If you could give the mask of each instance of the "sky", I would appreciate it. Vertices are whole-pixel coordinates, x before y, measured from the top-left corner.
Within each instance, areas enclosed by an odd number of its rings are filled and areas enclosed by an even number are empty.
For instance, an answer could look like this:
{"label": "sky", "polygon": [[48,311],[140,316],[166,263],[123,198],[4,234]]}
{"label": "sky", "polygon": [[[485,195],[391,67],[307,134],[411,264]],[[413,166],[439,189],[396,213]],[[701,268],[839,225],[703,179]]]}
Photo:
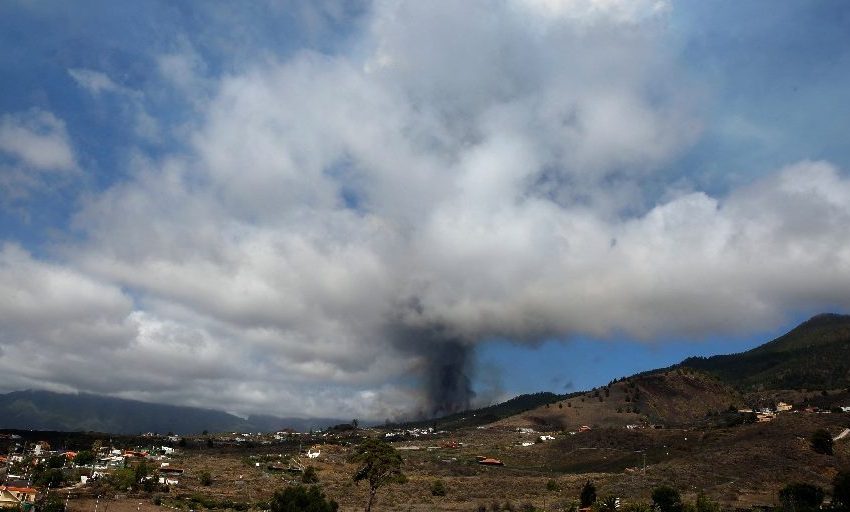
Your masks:
{"label": "sky", "polygon": [[815,313],[850,310],[850,4],[841,0],[808,1],[536,0],[294,0],[147,2],[9,0],[0,4],[0,373],[0,392],[27,388],[93,393],[236,412],[381,420],[436,415],[540,390],[566,392],[589,388],[632,373],[676,363],[689,356],[744,351],[781,334]]}

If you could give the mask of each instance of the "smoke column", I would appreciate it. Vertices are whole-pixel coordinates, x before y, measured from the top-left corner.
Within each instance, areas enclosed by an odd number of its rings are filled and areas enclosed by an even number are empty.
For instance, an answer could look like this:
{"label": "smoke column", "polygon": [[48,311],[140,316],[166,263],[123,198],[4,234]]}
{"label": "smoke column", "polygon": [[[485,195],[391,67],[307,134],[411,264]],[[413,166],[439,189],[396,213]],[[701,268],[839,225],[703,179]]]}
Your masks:
{"label": "smoke column", "polygon": [[470,381],[474,370],[473,346],[454,334],[443,326],[418,326],[414,327],[398,322],[386,329],[395,347],[400,351],[417,356],[423,361],[421,366],[423,401],[419,408],[419,415],[423,417],[436,417],[454,413],[469,409],[471,402],[475,395]]}
{"label": "smoke column", "polygon": [[472,359],[471,348],[456,340],[435,342],[431,347],[433,349],[426,354],[425,384],[428,414],[435,417],[441,416],[469,409],[474,393],[471,388],[471,381]]}

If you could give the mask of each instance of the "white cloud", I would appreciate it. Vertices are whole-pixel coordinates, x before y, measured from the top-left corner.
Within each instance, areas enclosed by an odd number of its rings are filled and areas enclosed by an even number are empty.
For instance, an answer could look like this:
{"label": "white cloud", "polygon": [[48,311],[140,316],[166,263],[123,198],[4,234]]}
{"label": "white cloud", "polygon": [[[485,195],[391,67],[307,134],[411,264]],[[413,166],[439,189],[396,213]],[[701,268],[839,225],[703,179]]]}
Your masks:
{"label": "white cloud", "polygon": [[18,165],[34,171],[57,172],[67,172],[75,170],[77,166],[73,150],[70,143],[64,122],[50,112],[35,109],[24,113],[2,115],[0,119],[0,152],[12,158]]}
{"label": "white cloud", "polygon": [[93,94],[97,95],[103,92],[120,93],[124,94],[133,92],[131,90],[117,84],[106,74],[102,72],[94,70],[78,68],[68,70],[69,75],[74,79],[76,83]]}
{"label": "white cloud", "polygon": [[[200,114],[181,153],[129,162],[130,179],[86,199],[74,221],[85,240],[61,250],[71,276],[107,287],[111,308],[105,336],[115,347],[100,355],[108,368],[121,368],[121,396],[219,406],[236,411],[384,417],[416,409],[413,390],[392,386],[431,367],[434,346],[448,339],[462,348],[498,335],[529,343],[546,336],[627,334],[647,339],[668,334],[698,336],[763,328],[790,310],[847,303],[845,291],[850,283],[850,181],[827,162],[800,162],[721,197],[645,186],[699,137],[698,100],[664,46],[655,18],[663,3],[527,1],[523,3],[457,2],[379,2],[350,54],[331,56],[302,52],[283,62],[265,58],[213,83],[190,53],[162,57],[159,69],[191,92],[202,79],[204,99],[187,98]],[[57,374],[47,382],[100,392],[117,371],[92,372],[90,363],[76,361],[62,369],[46,362],[36,366]],[[50,332],[32,331],[17,317],[9,317],[8,336],[32,337],[29,347],[52,346]],[[59,272],[61,268],[19,256],[8,265]],[[17,339],[0,358],[9,370],[23,356]],[[66,318],[56,312],[56,325],[87,324],[87,307]],[[66,342],[89,354],[84,336],[71,336]],[[552,22],[540,23],[535,9],[555,12]],[[35,376],[11,369],[19,380]]]}
{"label": "white cloud", "polygon": [[[40,109],[33,109],[28,111],[12,114],[4,114],[0,119],[0,206],[8,210],[15,210],[37,191],[61,188],[78,175],[79,169],[73,149],[64,122],[51,113]],[[23,216],[29,217],[24,211]]]}
{"label": "white cloud", "polygon": [[601,19],[613,19],[619,22],[639,22],[668,12],[671,8],[670,2],[666,0],[518,0],[519,3],[531,8],[544,16],[554,18],[568,18],[585,21],[597,21]]}

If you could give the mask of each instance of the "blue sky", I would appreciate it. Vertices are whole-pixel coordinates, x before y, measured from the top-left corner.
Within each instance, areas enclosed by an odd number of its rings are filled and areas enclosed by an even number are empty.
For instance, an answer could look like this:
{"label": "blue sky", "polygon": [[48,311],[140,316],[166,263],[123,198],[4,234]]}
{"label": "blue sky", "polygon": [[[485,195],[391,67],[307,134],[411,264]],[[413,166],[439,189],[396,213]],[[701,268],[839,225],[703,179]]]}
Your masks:
{"label": "blue sky", "polygon": [[[721,2],[646,0],[506,0],[499,2],[322,1],[63,3],[20,0],[0,4],[0,290],[0,370],[8,377],[5,390],[33,387],[217,407],[237,412],[387,418],[458,407],[524,392],[588,388],[627,374],[677,362],[688,356],[742,351],[774,338],[816,312],[848,310],[850,282],[850,148],[846,143],[850,113],[850,7],[845,1]],[[436,386],[435,375],[460,375]]]}

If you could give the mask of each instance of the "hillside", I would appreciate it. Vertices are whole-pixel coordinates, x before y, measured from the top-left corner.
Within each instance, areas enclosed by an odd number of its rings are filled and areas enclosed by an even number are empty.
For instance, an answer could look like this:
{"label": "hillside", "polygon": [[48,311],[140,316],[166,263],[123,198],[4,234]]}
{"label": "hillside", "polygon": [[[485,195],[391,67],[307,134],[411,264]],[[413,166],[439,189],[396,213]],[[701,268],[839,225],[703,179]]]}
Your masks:
{"label": "hillside", "polygon": [[658,423],[673,425],[692,423],[726,410],[732,405],[742,403],[742,396],[733,389],[705,373],[680,369],[676,370],[653,372],[627,378],[587,392],[570,395],[554,404],[546,404],[505,419],[496,424],[504,426],[576,430],[582,425],[597,427],[615,427],[630,424]]}
{"label": "hillside", "polygon": [[414,421],[386,425],[392,428],[407,428],[433,426],[439,429],[453,430],[453,429],[474,427],[488,424],[547,404],[551,404],[564,397],[550,392],[540,392],[536,393],[519,395],[504,402],[481,408],[448,415],[440,418]]}
{"label": "hillside", "polygon": [[814,317],[796,327],[786,334],[763,345],[743,353],[708,357],[694,357],[684,360],[678,367],[700,370],[711,374],[742,391],[757,391],[767,389],[834,389],[850,387],[850,315],[822,314]]}
{"label": "hillside", "polygon": [[69,431],[92,431],[125,434],[149,432],[188,434],[201,432],[205,430],[212,432],[237,431],[273,431],[285,428],[292,428],[299,431],[325,427],[342,421],[334,419],[279,418],[272,416],[251,416],[246,419],[220,411],[206,409],[158,404],[87,394],[65,394],[42,391],[26,390],[0,395],[0,428]]}

